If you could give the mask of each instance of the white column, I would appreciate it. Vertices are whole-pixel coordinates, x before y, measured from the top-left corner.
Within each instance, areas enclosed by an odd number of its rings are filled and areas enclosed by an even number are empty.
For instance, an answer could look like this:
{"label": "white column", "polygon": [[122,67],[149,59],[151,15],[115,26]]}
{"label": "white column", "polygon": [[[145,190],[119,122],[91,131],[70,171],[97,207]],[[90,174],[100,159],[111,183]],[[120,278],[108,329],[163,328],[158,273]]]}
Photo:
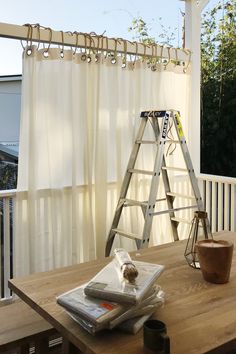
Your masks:
{"label": "white column", "polygon": [[188,122],[189,126],[189,139],[188,144],[190,151],[191,156],[195,170],[196,174],[199,175],[200,171],[200,88],[201,70],[200,72],[201,64],[200,42],[201,30],[201,13],[203,9],[207,4],[210,0],[185,0],[185,43],[186,47],[192,51],[192,61],[191,82],[190,105],[190,114]]}

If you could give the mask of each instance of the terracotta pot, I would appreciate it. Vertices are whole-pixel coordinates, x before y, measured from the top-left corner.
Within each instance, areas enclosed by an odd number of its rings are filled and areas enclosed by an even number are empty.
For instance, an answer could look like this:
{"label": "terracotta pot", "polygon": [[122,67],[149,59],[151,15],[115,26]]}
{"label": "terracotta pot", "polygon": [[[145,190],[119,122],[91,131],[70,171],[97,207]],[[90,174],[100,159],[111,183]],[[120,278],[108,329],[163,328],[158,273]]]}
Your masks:
{"label": "terracotta pot", "polygon": [[208,239],[206,240],[198,241],[195,247],[196,247],[197,252],[202,273],[205,280],[212,283],[216,283],[220,284],[225,283],[229,281],[233,250],[233,243],[228,241],[222,240],[217,241]]}

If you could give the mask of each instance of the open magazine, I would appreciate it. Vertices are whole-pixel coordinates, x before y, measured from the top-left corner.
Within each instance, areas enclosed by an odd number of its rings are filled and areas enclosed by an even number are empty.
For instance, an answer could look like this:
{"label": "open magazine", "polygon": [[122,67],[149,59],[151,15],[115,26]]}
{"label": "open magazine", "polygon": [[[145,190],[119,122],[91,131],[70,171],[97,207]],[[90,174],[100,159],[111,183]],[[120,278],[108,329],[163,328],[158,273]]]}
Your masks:
{"label": "open magazine", "polygon": [[114,259],[108,264],[85,286],[84,290],[85,294],[91,296],[102,299],[106,299],[120,303],[126,303],[135,304],[141,302],[142,300],[147,294],[149,290],[153,285],[164,269],[163,265],[154,264],[150,263],[137,261],[133,261],[138,271],[138,276],[133,283],[128,282],[124,279],[121,279],[120,270],[115,259]]}

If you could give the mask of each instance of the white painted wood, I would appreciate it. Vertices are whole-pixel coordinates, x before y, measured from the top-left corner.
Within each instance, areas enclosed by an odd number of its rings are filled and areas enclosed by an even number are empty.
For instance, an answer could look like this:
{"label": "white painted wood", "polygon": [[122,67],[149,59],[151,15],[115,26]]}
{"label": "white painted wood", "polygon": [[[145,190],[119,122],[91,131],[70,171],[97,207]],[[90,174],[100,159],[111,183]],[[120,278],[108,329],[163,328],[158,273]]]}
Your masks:
{"label": "white painted wood", "polygon": [[222,183],[218,183],[218,231],[222,231],[223,229],[223,192],[224,184]]}
{"label": "white painted wood", "polygon": [[199,10],[199,11],[203,12],[202,11],[206,6],[209,2],[211,0],[198,0],[197,2],[196,0]]}
{"label": "white painted wood", "polygon": [[231,214],[231,223],[230,227],[231,226],[230,230],[233,231],[235,231],[236,229],[236,187],[235,185],[231,185],[231,212],[230,210]]}
{"label": "white painted wood", "polygon": [[201,13],[203,9],[207,4],[209,0],[202,0],[198,1],[194,0],[185,0],[185,43],[186,47],[191,49],[192,54],[191,77],[190,111],[189,120],[188,119],[189,133],[189,140],[188,144],[189,148],[196,174],[200,174],[200,78],[201,72],[200,59],[201,61],[200,52],[200,44],[201,22]]}
{"label": "white painted wood", "polygon": [[230,212],[230,185],[227,183],[225,183],[224,186],[224,230],[230,230],[229,218]]}
{"label": "white painted wood", "polygon": [[[62,36],[61,32],[52,30],[51,32],[47,29],[40,29],[40,36],[38,29],[34,28],[32,32],[32,38],[33,42],[41,42],[67,46],[76,46],[82,48],[89,47],[101,50],[107,49],[110,51],[116,51],[120,53],[125,53],[134,55],[138,54],[139,55],[153,56],[162,57],[168,59],[170,58],[176,60],[176,55],[179,60],[188,62],[189,58],[189,52],[186,50],[163,47],[159,45],[146,47],[141,43],[127,41],[120,39],[116,42],[114,39],[103,36],[92,36],[92,40],[90,40],[89,36],[82,33],[78,35],[78,41],[76,34],[73,34],[64,32],[62,42]],[[4,23],[0,23],[0,37],[23,40],[27,40],[28,34],[28,27]]]}
{"label": "white painted wood", "polygon": [[211,182],[206,182],[206,212],[208,213],[208,217],[210,224],[210,226],[212,221],[211,210]]}
{"label": "white painted wood", "polygon": [[216,182],[212,182],[212,203],[211,207],[212,213],[211,212],[212,216],[211,229],[212,232],[216,232],[217,230],[217,184]]}
{"label": "white painted wood", "polygon": [[3,265],[4,263],[4,297],[6,298],[10,297],[10,290],[8,287],[8,281],[10,278],[10,207],[9,198],[4,198],[3,201],[3,210],[4,216],[3,214],[4,219],[3,232],[3,242],[4,260]]}

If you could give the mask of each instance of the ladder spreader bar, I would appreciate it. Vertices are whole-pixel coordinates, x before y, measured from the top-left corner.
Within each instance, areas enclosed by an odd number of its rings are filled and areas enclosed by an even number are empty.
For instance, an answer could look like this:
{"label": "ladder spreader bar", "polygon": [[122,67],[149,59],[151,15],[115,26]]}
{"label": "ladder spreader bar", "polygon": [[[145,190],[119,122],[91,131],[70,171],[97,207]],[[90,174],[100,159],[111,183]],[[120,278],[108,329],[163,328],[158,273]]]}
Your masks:
{"label": "ladder spreader bar", "polygon": [[163,166],[162,169],[165,170],[169,170],[182,171],[184,172],[189,171],[185,168],[175,167],[167,166]]}

